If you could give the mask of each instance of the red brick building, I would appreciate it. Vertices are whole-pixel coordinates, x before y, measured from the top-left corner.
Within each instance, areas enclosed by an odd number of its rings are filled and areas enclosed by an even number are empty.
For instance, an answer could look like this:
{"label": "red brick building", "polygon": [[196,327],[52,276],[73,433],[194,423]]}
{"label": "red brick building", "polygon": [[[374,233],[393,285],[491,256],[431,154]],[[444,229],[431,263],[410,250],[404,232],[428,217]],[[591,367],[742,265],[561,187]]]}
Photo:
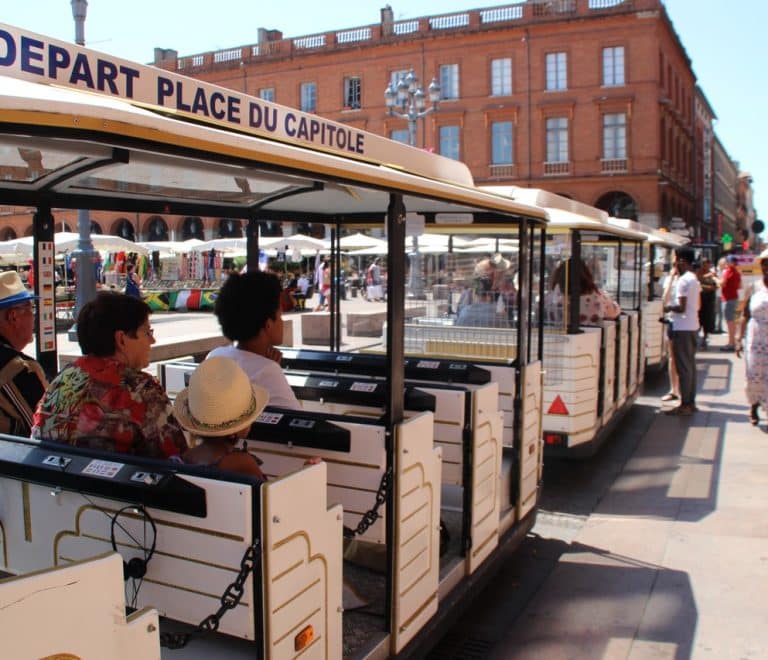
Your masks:
{"label": "red brick building", "polygon": [[[383,91],[412,69],[426,88],[433,77],[441,83],[440,109],[419,120],[416,145],[464,160],[479,185],[511,184],[544,188],[656,226],[669,226],[673,218],[681,218],[693,236],[713,239],[712,206],[712,187],[701,168],[713,161],[703,151],[713,149],[711,111],[702,93],[698,93],[690,61],[660,0],[539,0],[400,21],[387,5],[376,24],[287,39],[280,31],[260,29],[255,44],[180,58],[173,50],[155,49],[156,65],[407,142],[408,122],[387,115]],[[105,213],[101,230],[112,232],[117,223],[132,223],[136,237],[149,238],[153,228],[164,227],[173,239],[189,238],[190,218],[124,218]],[[202,218],[206,238],[220,235],[223,219]]]}

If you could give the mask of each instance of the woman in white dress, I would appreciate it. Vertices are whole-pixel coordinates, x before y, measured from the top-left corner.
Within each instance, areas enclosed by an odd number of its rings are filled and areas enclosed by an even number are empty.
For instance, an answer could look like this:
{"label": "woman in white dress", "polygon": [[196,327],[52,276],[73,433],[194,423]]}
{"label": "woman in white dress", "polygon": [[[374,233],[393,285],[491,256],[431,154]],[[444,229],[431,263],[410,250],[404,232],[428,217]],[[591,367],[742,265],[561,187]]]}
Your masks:
{"label": "woman in white dress", "polygon": [[[750,406],[749,418],[752,425],[757,425],[759,421],[758,410],[760,406],[768,411],[768,250],[764,250],[757,259],[762,273],[762,279],[756,281],[748,289],[744,303],[740,326],[736,339],[736,356],[741,357],[743,347],[746,370],[746,393]],[[743,346],[741,337],[745,339]]]}

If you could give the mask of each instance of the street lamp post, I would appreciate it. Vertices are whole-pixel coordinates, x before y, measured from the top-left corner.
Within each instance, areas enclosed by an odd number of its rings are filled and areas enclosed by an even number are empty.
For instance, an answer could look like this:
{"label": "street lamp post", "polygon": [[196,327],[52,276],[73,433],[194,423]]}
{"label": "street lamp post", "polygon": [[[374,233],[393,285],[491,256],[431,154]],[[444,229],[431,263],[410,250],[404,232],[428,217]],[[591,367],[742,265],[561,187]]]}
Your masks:
{"label": "street lamp post", "polygon": [[[427,95],[419,85],[419,80],[412,68],[405,77],[398,80],[394,87],[392,83],[388,85],[384,93],[387,115],[408,120],[409,144],[415,147],[417,143],[417,120],[423,118],[430,113],[438,110],[441,90],[438,82],[434,77],[428,88],[428,97],[432,105],[426,107]],[[413,236],[413,251],[410,256],[410,270],[409,285],[411,296],[417,299],[424,299],[424,281],[422,273],[422,256],[419,250],[417,237]]]}
{"label": "street lamp post", "polygon": [[390,82],[384,93],[387,115],[408,120],[409,142],[410,146],[416,146],[416,122],[430,113],[439,109],[439,104],[441,89],[437,80],[433,78],[428,88],[428,96],[432,105],[427,108],[426,103],[427,95],[419,85],[419,80],[412,68],[407,75],[396,82],[395,89]]}
{"label": "street lamp post", "polygon": [[[77,260],[77,272],[75,298],[75,314],[77,315],[84,305],[95,297],[95,285],[94,262],[95,253],[90,235],[91,229],[89,211],[81,208],[78,212],[78,227],[79,237],[77,249],[72,252]],[[85,46],[84,27],[88,4],[87,0],[71,0],[72,13],[75,24],[75,44]],[[70,331],[70,339],[76,339],[76,330],[74,326]]]}

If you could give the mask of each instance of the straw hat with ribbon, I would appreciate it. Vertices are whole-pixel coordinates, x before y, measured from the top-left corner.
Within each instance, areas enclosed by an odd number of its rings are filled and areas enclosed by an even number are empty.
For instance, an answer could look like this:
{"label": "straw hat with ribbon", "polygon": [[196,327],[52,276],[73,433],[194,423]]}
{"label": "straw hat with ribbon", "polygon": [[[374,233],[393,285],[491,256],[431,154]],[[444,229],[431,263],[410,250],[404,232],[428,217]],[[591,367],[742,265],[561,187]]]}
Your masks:
{"label": "straw hat with ribbon", "polygon": [[174,416],[182,427],[194,435],[205,437],[220,437],[233,435],[250,426],[260,414],[269,401],[269,394],[265,388],[252,384],[247,375],[236,362],[228,358],[215,357],[204,361],[191,375],[188,387],[181,391],[176,397],[173,408]]}
{"label": "straw hat with ribbon", "polygon": [[0,274],[0,309],[5,309],[29,300],[38,298],[26,288],[16,271],[5,271]]}

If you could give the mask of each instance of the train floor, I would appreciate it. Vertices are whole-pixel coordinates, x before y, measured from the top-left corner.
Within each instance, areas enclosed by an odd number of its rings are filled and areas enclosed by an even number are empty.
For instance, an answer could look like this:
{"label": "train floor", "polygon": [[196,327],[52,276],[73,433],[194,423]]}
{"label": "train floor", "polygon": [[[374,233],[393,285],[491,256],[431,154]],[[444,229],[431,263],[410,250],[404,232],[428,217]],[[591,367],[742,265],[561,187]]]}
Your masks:
{"label": "train floor", "polygon": [[662,414],[672,405],[659,401],[668,388],[665,374],[647,379],[644,392],[598,455],[586,462],[549,461],[545,468],[543,495],[537,525],[520,550],[483,594],[472,604],[462,622],[432,651],[431,660],[584,659],[768,658],[765,594],[768,590],[768,411],[761,411],[761,425],[751,426],[744,391],[744,361],[718,349],[725,344],[725,335],[715,335],[708,349],[697,354],[699,412],[688,418]]}

